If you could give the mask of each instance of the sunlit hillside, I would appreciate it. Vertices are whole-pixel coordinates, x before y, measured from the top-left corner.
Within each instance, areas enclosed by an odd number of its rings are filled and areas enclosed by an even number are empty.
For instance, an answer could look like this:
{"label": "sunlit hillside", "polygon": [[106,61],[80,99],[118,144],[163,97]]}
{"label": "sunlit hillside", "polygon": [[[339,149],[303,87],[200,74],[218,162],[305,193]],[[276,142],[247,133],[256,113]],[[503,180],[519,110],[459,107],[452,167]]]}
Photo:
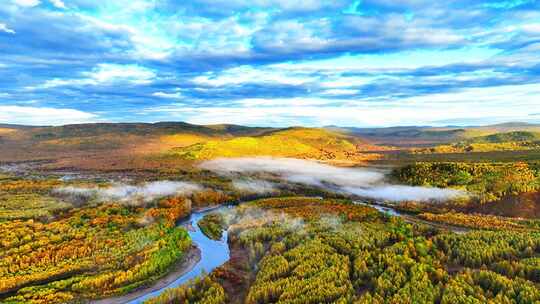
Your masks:
{"label": "sunlit hillside", "polygon": [[414,126],[410,127],[369,128],[338,128],[341,130],[349,132],[367,139],[374,143],[398,145],[410,146],[419,145],[430,145],[454,143],[469,140],[475,138],[480,138],[500,133],[506,133],[526,131],[529,132],[540,132],[540,126],[535,124],[519,123],[506,123],[502,124],[474,127],[418,127]]}
{"label": "sunlit hillside", "polygon": [[132,169],[185,168],[198,161],[222,157],[260,156],[291,157],[354,164],[379,159],[391,160],[403,156],[419,160],[429,156],[469,154],[475,152],[514,153],[518,151],[535,151],[539,149],[539,126],[515,123],[480,127],[454,128],[404,127],[373,129],[338,128],[258,128],[233,125],[196,125],[180,122],[163,122],[154,124],[138,123],[68,125],[57,127],[32,127],[9,125],[2,125],[0,129],[0,162],[39,160],[45,160],[48,168],[72,168],[118,170]]}
{"label": "sunlit hillside", "polygon": [[520,131],[512,131],[514,132],[501,133],[497,133],[485,136],[475,137],[449,145],[440,145],[426,149],[421,149],[415,152],[422,153],[458,153],[481,152],[506,151],[531,150],[535,150],[540,149],[540,132]]}
{"label": "sunlit hillside", "polygon": [[212,140],[185,147],[173,149],[170,154],[183,159],[196,160],[203,160],[224,157],[259,156],[289,157],[325,160],[357,160],[368,159],[361,152],[372,146],[358,138],[340,133],[323,129],[293,128],[288,129],[268,132],[259,136],[247,136],[224,140]]}
{"label": "sunlit hillside", "polygon": [[540,140],[540,132],[520,131],[515,131],[511,132],[503,133],[498,133],[486,136],[473,138],[467,142],[476,143],[492,143],[515,142],[536,141]]}
{"label": "sunlit hillside", "polygon": [[311,159],[356,162],[379,157],[375,152],[367,154],[362,152],[385,149],[382,147],[375,147],[359,137],[341,132],[322,129],[298,128],[277,129],[267,128],[255,128],[232,125],[195,125],[184,123],[157,123],[155,124],[96,124],[70,125],[58,127],[36,127],[22,128],[5,126],[0,133],[0,161],[15,161],[42,160],[53,161],[47,166],[58,167],[72,167],[94,169],[106,169],[173,167],[183,167],[194,161],[223,157],[250,156],[260,156],[293,157]]}
{"label": "sunlit hillside", "polygon": [[233,125],[196,125],[180,122],[161,122],[156,124],[140,123],[110,123],[69,125],[54,127],[31,127],[12,125],[2,125],[0,131],[0,162],[39,160],[47,161],[49,167],[60,168],[111,169],[170,167],[176,165],[162,161],[157,162],[147,158],[166,152],[175,147],[183,147],[210,140],[233,138],[239,136],[252,136],[272,130],[271,128],[256,128]]}

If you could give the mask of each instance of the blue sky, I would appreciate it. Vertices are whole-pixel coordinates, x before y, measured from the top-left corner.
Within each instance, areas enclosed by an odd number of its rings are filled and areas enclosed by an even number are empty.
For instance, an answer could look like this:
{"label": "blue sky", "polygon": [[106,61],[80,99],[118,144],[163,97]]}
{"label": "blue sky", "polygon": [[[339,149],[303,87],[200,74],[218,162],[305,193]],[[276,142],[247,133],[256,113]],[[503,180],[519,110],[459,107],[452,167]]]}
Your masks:
{"label": "blue sky", "polygon": [[305,125],[310,126],[472,125],[517,121],[540,122],[540,0],[489,1],[469,0],[442,1],[406,0],[354,0],[124,0],[106,1],[84,0],[1,0],[0,7],[0,122],[40,125],[94,122],[127,122],[184,121],[201,124],[222,123],[267,126]]}

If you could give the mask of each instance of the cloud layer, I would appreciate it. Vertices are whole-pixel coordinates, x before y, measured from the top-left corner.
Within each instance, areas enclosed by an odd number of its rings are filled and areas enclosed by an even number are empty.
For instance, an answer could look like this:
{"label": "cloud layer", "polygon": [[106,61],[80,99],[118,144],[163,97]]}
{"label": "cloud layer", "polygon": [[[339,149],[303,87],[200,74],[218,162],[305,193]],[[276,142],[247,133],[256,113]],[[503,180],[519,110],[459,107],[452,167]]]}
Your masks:
{"label": "cloud layer", "polygon": [[458,190],[407,186],[386,184],[384,173],[372,169],[354,168],[341,168],[305,160],[261,157],[263,158],[256,158],[217,159],[201,163],[200,168],[211,170],[223,175],[262,172],[274,174],[283,179],[291,182],[320,187],[374,199],[388,201],[443,201],[463,197],[468,194]]}
{"label": "cloud layer", "polygon": [[365,169],[356,169],[342,168],[326,165],[311,161],[296,159],[259,157],[261,158],[238,158],[218,159],[204,162],[200,166],[201,168],[214,171],[222,174],[233,173],[246,173],[263,172],[274,173],[290,181],[316,186],[321,186],[325,183],[329,183],[344,186],[365,186],[381,182],[385,178],[383,173]]}
{"label": "cloud layer", "polygon": [[4,106],[0,105],[0,122],[26,125],[24,124],[37,125],[51,125],[51,118],[55,118],[53,124],[58,125],[92,122],[98,117],[94,114],[72,109],[24,106]]}
{"label": "cloud layer", "polygon": [[118,184],[105,188],[94,187],[90,188],[68,186],[55,189],[56,195],[64,196],[76,202],[94,200],[102,202],[120,202],[132,205],[135,205],[146,202],[150,202],[156,199],[168,196],[175,195],[189,194],[201,190],[201,187],[195,184],[186,182],[158,181],[135,186],[134,185]]}
{"label": "cloud layer", "polygon": [[[431,124],[435,125],[502,122],[512,120],[540,121],[531,111],[539,106],[540,60],[540,2],[498,0],[412,1],[240,0],[218,1],[129,0],[107,1],[70,0],[6,0],[0,8],[0,77],[9,81],[0,82],[0,105],[33,108],[71,110],[92,115],[85,120],[98,121],[134,121],[182,120],[198,123],[246,123],[250,125],[308,125],[341,124],[356,126]],[[31,124],[43,124],[43,119],[21,111],[9,116],[0,116],[0,123],[20,121]],[[53,114],[46,122],[61,125],[70,121],[56,121]]]}
{"label": "cloud layer", "polygon": [[278,190],[275,184],[267,181],[254,179],[243,179],[239,180],[233,180],[233,186],[236,190],[249,193],[264,194],[277,192]]}

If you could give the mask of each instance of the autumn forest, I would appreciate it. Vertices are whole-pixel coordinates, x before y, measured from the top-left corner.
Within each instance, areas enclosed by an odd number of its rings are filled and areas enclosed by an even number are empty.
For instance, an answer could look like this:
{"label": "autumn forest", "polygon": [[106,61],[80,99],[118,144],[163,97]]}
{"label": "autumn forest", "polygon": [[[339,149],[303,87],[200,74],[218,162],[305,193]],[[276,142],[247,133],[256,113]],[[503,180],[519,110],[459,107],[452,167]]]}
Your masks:
{"label": "autumn forest", "polygon": [[[217,130],[202,126],[145,126],[145,132],[111,126],[70,126],[65,129],[15,129],[0,146],[5,151],[0,167],[0,303],[137,303],[158,304],[181,303],[494,303],[540,303],[540,167],[533,145],[518,151],[528,156],[518,160],[496,146],[483,146],[491,152],[445,151],[435,142],[432,149],[399,147],[382,143],[384,135],[366,137],[342,130],[292,128],[281,130],[241,129]],[[156,146],[143,150],[132,150],[118,135],[127,133],[153,141]],[[65,143],[88,137],[117,141],[117,146],[93,148]],[[521,132],[488,137],[490,141],[534,141]],[[51,151],[14,153],[25,145],[42,145],[44,141],[55,147]],[[282,145],[278,148],[250,149],[254,141],[265,146]],[[486,143],[485,138],[466,141]]]}

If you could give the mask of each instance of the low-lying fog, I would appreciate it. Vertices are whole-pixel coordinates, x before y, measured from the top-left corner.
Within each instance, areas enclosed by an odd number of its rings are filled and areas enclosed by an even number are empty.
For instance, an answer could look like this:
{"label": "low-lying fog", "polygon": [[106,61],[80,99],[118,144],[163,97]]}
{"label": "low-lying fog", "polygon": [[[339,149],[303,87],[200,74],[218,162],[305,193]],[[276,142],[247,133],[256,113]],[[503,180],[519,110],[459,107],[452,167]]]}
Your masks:
{"label": "low-lying fog", "polygon": [[[210,170],[222,175],[240,175],[244,173],[269,173],[274,174],[286,181],[308,185],[322,187],[332,190],[380,200],[395,201],[442,201],[467,196],[465,192],[459,190],[395,185],[387,183],[384,173],[375,169],[359,168],[344,168],[327,165],[312,161],[282,158],[246,158],[218,159],[204,162],[199,166],[204,169]],[[273,189],[273,187],[263,184],[265,181],[252,181],[237,188],[248,188],[257,189],[259,193],[264,192],[266,188]]]}
{"label": "low-lying fog", "polygon": [[[388,183],[385,172],[376,169],[360,168],[344,168],[327,165],[312,161],[282,158],[236,158],[211,160],[200,164],[200,168],[209,170],[232,179],[232,186],[241,192],[264,194],[279,193],[279,183],[260,179],[254,179],[250,174],[262,173],[269,174],[284,181],[318,187],[337,192],[356,195],[362,197],[388,201],[443,201],[467,196],[467,193],[459,190],[397,185]],[[92,200],[104,202],[109,201],[116,201],[131,204],[138,204],[152,201],[159,198],[174,195],[188,195],[198,191],[204,191],[203,187],[195,183],[174,181],[158,181],[137,185],[130,185],[122,183],[118,183],[108,187],[62,187],[55,190],[56,194],[76,203],[82,203]]]}
{"label": "low-lying fog", "polygon": [[149,202],[159,198],[173,195],[188,194],[199,191],[203,188],[198,185],[193,183],[184,182],[162,181],[156,181],[137,186],[122,184],[115,184],[110,187],[104,188],[93,187],[89,188],[83,187],[60,187],[54,191],[59,195],[69,197],[71,201],[77,201],[81,202],[93,199],[100,201],[116,201],[132,203],[143,202]]}
{"label": "low-lying fog", "polygon": [[233,180],[232,184],[234,188],[240,191],[251,193],[263,194],[270,193],[279,192],[277,185],[271,182],[257,179],[248,178],[248,179],[237,180]]}

